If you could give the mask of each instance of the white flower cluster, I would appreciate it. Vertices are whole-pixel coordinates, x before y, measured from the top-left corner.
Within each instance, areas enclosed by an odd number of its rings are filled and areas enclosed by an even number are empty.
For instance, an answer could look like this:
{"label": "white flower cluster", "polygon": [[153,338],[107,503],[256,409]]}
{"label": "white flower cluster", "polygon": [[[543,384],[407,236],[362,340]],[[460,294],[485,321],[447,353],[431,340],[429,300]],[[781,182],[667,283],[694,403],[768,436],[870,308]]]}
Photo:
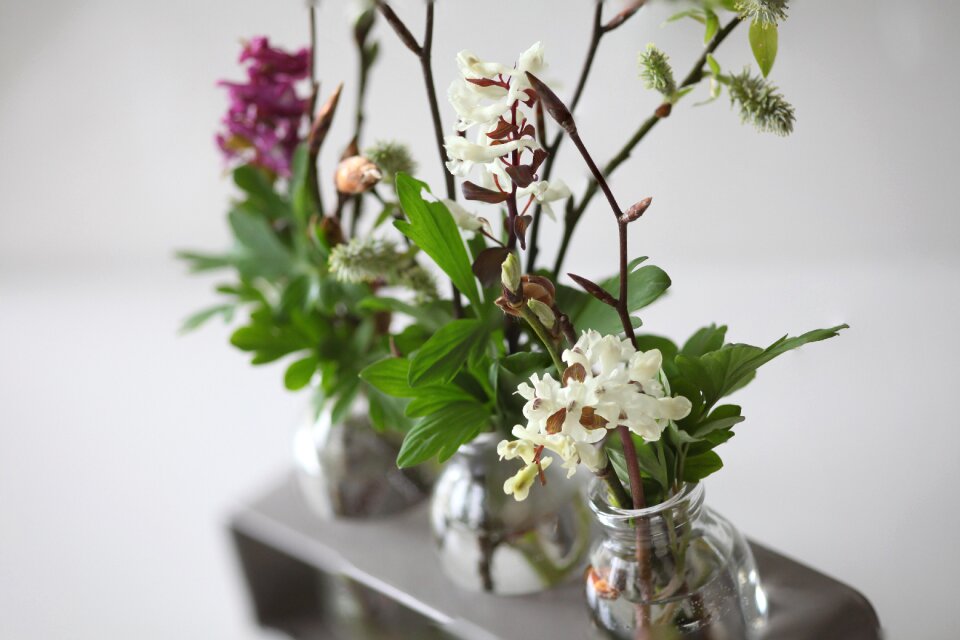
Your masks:
{"label": "white flower cluster", "polygon": [[621,425],[648,441],[657,441],[671,420],[681,420],[691,411],[691,402],[682,396],[670,397],[666,395],[661,376],[662,355],[659,350],[637,351],[629,341],[612,335],[602,336],[596,331],[583,332],[575,346],[561,354],[567,366],[562,383],[547,374],[541,378],[535,374],[531,378],[532,386],[522,382],[516,392],[527,400],[523,410],[528,422],[526,427],[517,424],[511,432],[518,440],[500,442],[498,449],[501,459],[521,458],[526,466],[505,484],[504,490],[523,500],[535,478],[536,465],[540,460],[538,452],[549,450],[561,459],[569,477],[575,473],[578,464],[584,464],[590,471],[599,471],[607,462],[599,445],[609,430]]}
{"label": "white flower cluster", "polygon": [[[475,167],[482,168],[478,184],[486,188],[509,193],[514,185],[506,167],[514,164],[514,151],[518,159],[525,153],[529,154],[523,163],[537,168],[545,156],[536,136],[535,120],[526,116],[523,107],[532,105],[534,93],[525,73],[540,73],[545,67],[542,43],[538,42],[522,53],[513,67],[482,61],[472,52],[462,51],[456,56],[460,77],[450,85],[448,99],[458,114],[457,133],[444,138],[448,157],[447,168],[455,176],[466,178]],[[568,187],[561,181],[535,180],[517,190],[517,200],[522,203],[524,198],[537,200],[552,218],[553,214],[549,204],[571,196]],[[476,130],[476,141],[468,140],[465,132],[472,128]],[[479,228],[479,223],[467,221],[467,225]]]}

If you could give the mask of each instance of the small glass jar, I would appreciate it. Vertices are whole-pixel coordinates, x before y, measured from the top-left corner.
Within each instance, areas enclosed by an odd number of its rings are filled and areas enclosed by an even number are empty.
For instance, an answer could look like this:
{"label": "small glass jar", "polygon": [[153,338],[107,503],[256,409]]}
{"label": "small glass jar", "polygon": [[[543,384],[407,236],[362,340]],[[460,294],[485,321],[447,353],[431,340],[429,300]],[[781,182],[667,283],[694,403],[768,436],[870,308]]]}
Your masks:
{"label": "small glass jar", "polygon": [[547,484],[532,487],[527,498],[519,502],[503,492],[504,481],[517,471],[518,466],[500,460],[496,448],[501,436],[495,433],[482,433],[473,441],[463,446],[448,462],[436,481],[431,502],[431,524],[443,570],[452,581],[464,589],[504,595],[512,595],[539,592],[561,583],[584,567],[583,561],[590,542],[591,518],[578,483],[567,480],[557,463],[544,468]]}
{"label": "small glass jar", "polygon": [[324,408],[317,417],[306,420],[294,436],[293,450],[298,480],[305,499],[314,512],[323,517],[369,518],[394,514],[421,502],[429,495],[431,480],[429,472],[426,468],[398,469],[396,463],[400,443],[394,433],[378,433],[370,423],[367,401],[359,394],[350,411],[344,419],[334,424],[330,408]]}
{"label": "small glass jar", "polygon": [[757,639],[765,627],[767,616],[766,597],[761,587],[753,555],[745,539],[730,522],[703,505],[704,489],[702,484],[688,484],[677,494],[663,503],[641,510],[623,510],[610,505],[606,486],[596,480],[589,490],[589,504],[601,527],[601,535],[590,555],[591,564],[586,573],[586,595],[597,637],[630,640],[641,638],[652,640],[688,638],[707,640]]}

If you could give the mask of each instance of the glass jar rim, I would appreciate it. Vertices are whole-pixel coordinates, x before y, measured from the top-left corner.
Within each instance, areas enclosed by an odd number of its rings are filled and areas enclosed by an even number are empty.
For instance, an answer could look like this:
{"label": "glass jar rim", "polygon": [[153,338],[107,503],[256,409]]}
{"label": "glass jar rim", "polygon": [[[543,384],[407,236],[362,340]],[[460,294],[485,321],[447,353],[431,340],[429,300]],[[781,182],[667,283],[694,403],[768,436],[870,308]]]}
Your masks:
{"label": "glass jar rim", "polygon": [[620,524],[627,525],[637,519],[648,519],[660,516],[667,512],[678,508],[686,504],[692,507],[689,511],[691,516],[698,509],[703,500],[704,489],[702,483],[685,483],[681,491],[675,494],[665,501],[639,509],[626,509],[614,506],[608,501],[607,485],[600,480],[596,478],[589,488],[588,501],[590,507],[596,516],[604,522],[614,525]]}

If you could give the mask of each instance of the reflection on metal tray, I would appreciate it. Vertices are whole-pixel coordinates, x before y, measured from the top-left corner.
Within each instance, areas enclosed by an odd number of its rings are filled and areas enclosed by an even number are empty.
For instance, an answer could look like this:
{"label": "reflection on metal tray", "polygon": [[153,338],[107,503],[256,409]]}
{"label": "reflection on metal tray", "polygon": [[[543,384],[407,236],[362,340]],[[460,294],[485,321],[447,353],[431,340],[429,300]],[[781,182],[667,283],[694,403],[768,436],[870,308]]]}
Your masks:
{"label": "reflection on metal tray", "polygon": [[[539,637],[575,639],[592,637],[580,583],[574,583],[533,596],[503,597],[461,591],[450,584],[441,573],[432,547],[425,504],[403,514],[373,520],[322,520],[309,510],[291,476],[234,515],[231,529],[258,623],[302,639],[370,640],[458,638],[472,640],[527,638],[533,629]],[[842,638],[846,640],[877,640],[882,637],[877,616],[868,601],[852,588],[753,542],[752,545],[771,607],[767,638],[779,640],[805,640],[811,638]]]}

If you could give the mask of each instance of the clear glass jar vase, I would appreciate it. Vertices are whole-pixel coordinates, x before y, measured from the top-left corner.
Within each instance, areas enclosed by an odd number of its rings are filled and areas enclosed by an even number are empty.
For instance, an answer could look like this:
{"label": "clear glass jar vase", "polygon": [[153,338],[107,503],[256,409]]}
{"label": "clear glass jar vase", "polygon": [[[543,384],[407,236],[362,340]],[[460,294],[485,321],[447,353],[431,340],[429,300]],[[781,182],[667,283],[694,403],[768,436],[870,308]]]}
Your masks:
{"label": "clear glass jar vase", "polygon": [[435,541],[444,573],[455,583],[464,589],[504,595],[512,595],[539,592],[559,584],[582,570],[584,557],[589,547],[592,521],[579,484],[566,480],[557,463],[545,469],[546,485],[533,487],[525,500],[519,502],[503,492],[504,481],[516,472],[516,466],[500,461],[496,448],[501,436],[495,433],[482,433],[473,441],[463,446],[448,462],[436,481],[431,501],[431,523]]}
{"label": "clear glass jar vase", "polygon": [[590,566],[586,572],[586,596],[597,637],[630,640],[673,640],[684,638],[707,640],[740,640],[758,638],[765,626],[767,617],[766,598],[761,587],[753,555],[745,539],[729,521],[703,505],[704,489],[702,484],[688,484],[677,495],[658,505],[639,510],[623,510],[610,505],[606,486],[596,480],[589,490],[589,504],[601,528],[601,535],[590,554]]}
{"label": "clear glass jar vase", "polygon": [[370,518],[397,513],[423,501],[429,494],[432,480],[427,468],[398,469],[396,463],[400,442],[396,434],[376,432],[369,418],[367,401],[361,394],[357,396],[347,416],[338,422],[333,422],[330,408],[324,408],[315,419],[313,411],[296,432],[293,444],[296,474],[305,499],[314,512],[323,517]]}

